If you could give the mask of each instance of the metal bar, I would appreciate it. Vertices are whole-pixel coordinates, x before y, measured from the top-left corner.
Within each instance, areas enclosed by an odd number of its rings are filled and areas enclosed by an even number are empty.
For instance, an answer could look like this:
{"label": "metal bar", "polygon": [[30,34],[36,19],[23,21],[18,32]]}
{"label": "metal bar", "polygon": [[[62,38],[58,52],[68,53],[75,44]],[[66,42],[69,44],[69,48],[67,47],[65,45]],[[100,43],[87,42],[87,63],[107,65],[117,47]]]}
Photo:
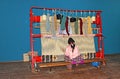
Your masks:
{"label": "metal bar", "polygon": [[103,12],[100,10],[71,10],[67,9],[55,8],[43,8],[35,6],[32,6],[31,9],[38,9],[51,10],[57,10],[61,11],[74,12]]}

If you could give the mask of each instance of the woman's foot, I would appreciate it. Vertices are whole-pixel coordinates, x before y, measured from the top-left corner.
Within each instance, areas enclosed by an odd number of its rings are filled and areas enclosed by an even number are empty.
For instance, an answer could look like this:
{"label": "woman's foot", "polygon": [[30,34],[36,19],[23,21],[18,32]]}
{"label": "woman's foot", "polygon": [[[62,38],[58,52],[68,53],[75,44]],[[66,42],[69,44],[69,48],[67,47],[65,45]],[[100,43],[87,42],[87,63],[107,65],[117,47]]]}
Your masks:
{"label": "woman's foot", "polygon": [[77,62],[76,67],[79,65]]}
{"label": "woman's foot", "polygon": [[72,68],[68,68],[68,71],[71,72],[72,70]]}

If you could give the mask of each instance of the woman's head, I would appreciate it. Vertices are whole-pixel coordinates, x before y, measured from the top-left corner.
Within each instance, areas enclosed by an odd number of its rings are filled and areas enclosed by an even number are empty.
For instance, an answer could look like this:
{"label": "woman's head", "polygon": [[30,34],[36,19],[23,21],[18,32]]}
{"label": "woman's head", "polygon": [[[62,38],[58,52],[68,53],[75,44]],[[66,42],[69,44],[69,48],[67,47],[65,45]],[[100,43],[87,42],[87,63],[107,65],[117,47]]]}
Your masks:
{"label": "woman's head", "polygon": [[75,41],[71,38],[68,39],[68,44],[71,46],[72,50],[73,53],[75,46]]}
{"label": "woman's head", "polygon": [[70,37],[68,40],[68,44],[72,44],[76,42],[74,41],[73,38]]}

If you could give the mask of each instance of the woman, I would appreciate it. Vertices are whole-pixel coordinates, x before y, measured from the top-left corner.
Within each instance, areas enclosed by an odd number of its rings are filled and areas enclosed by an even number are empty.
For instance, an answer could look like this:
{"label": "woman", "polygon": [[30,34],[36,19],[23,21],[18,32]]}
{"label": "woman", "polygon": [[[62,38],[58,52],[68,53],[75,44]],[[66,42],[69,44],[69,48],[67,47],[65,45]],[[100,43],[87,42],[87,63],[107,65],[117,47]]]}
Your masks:
{"label": "woman", "polygon": [[68,46],[66,47],[65,58],[66,63],[67,62],[71,62],[71,64],[66,66],[68,67],[67,68],[71,70],[72,68],[72,62],[76,62],[75,63],[77,67],[79,62],[80,63],[82,59],[78,50],[78,47],[75,45],[75,41],[71,38],[69,38],[68,41]]}

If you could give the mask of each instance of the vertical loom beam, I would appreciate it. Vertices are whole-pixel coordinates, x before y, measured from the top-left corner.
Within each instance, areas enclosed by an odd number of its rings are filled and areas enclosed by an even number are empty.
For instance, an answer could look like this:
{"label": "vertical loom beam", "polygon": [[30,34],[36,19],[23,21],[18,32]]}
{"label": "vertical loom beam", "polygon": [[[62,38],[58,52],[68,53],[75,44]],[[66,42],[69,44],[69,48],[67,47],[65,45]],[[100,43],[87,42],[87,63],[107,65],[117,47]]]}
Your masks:
{"label": "vertical loom beam", "polygon": [[35,65],[36,59],[34,57],[34,38],[41,38],[41,34],[33,34],[33,23],[36,22],[40,22],[40,16],[37,16],[33,15],[32,9],[40,9],[37,7],[31,7],[30,10],[30,49],[32,53],[31,54],[31,67],[33,71],[35,69]]}
{"label": "vertical loom beam", "polygon": [[102,22],[100,12],[97,12],[96,15],[96,24],[99,29],[98,34],[100,34],[98,37],[98,51],[96,55],[96,57],[103,58],[104,58],[104,45],[102,31]]}
{"label": "vertical loom beam", "polygon": [[33,29],[33,24],[32,26],[33,22],[32,18],[33,20],[32,16],[33,18],[32,7],[30,10],[30,48],[32,53],[31,57],[32,55],[31,62],[31,67],[33,71],[34,67],[34,57],[33,59],[34,51],[34,47],[33,42],[34,42],[32,37]]}

